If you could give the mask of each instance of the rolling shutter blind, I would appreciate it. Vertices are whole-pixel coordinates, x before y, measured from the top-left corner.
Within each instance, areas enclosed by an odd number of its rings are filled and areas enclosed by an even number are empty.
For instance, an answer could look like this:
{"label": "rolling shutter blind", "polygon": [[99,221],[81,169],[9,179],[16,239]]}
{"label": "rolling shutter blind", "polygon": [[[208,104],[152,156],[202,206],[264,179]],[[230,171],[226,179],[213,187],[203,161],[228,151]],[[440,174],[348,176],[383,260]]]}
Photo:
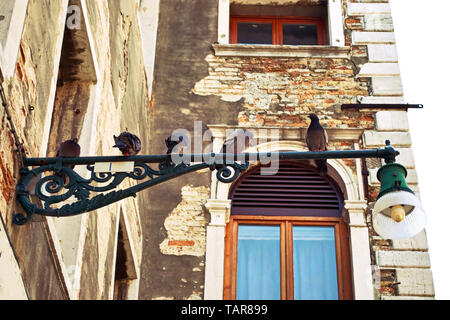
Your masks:
{"label": "rolling shutter blind", "polygon": [[280,162],[278,171],[272,175],[262,175],[259,167],[251,170],[240,179],[235,185],[231,195],[232,203],[231,214],[270,215],[324,216],[331,217],[337,217],[341,216],[342,203],[342,197],[339,191],[328,177],[322,177],[311,167],[301,166],[297,164],[286,162]]}

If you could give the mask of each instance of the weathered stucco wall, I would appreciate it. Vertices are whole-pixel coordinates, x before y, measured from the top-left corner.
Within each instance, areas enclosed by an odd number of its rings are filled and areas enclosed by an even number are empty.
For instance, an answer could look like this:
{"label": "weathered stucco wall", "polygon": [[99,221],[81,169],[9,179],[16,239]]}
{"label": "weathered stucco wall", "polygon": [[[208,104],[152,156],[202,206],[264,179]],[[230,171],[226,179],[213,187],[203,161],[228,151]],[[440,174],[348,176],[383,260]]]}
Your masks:
{"label": "weathered stucco wall", "polygon": [[[149,151],[148,136],[150,130],[148,111],[148,99],[142,54],[141,37],[137,17],[137,6],[135,2],[117,2],[97,1],[88,3],[89,18],[96,33],[94,45],[98,50],[99,72],[102,76],[100,103],[100,112],[98,116],[97,131],[98,143],[96,149],[97,155],[118,154],[118,151],[111,148],[114,142],[112,138],[113,134],[118,134],[126,129],[138,135],[143,143],[141,153],[146,155]],[[84,248],[83,261],[90,261],[83,264],[84,269],[82,273],[80,299],[107,299],[112,297],[113,284],[111,280],[114,275],[118,218],[117,204],[88,215],[87,234]],[[130,234],[132,238],[132,242],[139,251],[137,264],[141,263],[140,252],[142,244],[142,234],[139,213],[139,199],[145,196],[145,192],[141,192],[137,199],[128,199],[121,201],[122,211],[126,213],[130,222]],[[109,43],[104,40],[109,38]]]}
{"label": "weathered stucco wall", "polygon": [[[126,129],[138,135],[144,143],[142,153],[149,153],[148,137],[150,129],[148,109],[149,103],[147,84],[142,54],[141,37],[137,15],[138,1],[86,1],[82,0],[56,1],[30,0],[28,6],[14,77],[4,79],[3,85],[12,115],[11,122],[7,120],[3,107],[0,111],[2,129],[0,135],[1,148],[0,199],[0,212],[23,278],[25,291],[30,299],[109,299],[113,298],[117,248],[124,239],[118,238],[119,218],[123,214],[121,228],[126,228],[126,245],[132,252],[126,254],[126,263],[134,268],[132,277],[139,282],[142,244],[142,234],[140,218],[140,195],[135,199],[127,199],[97,211],[71,218],[36,218],[22,227],[11,224],[13,212],[22,212],[22,208],[15,201],[15,186],[18,182],[20,165],[17,158],[10,122],[14,125],[24,145],[28,157],[54,155],[60,141],[76,136],[80,138],[82,154],[87,156],[120,154],[113,146],[113,134],[118,134]],[[81,19],[80,28],[68,31],[66,23],[75,11],[68,11],[68,6],[74,6],[81,15],[76,17]],[[132,293],[128,292],[130,297],[137,298],[137,285]],[[84,174],[83,168],[77,168],[80,174]],[[84,115],[80,120],[76,118],[78,114]],[[52,138],[49,144],[49,132]]]}
{"label": "weathered stucco wall", "polygon": [[[162,153],[165,149],[163,142],[176,128],[188,129],[192,134],[194,121],[202,121],[204,131],[209,124],[243,125],[247,127],[258,126],[279,126],[306,127],[310,123],[306,116],[313,111],[319,114],[327,126],[338,128],[375,128],[373,113],[362,114],[357,112],[341,113],[340,104],[356,102],[356,96],[368,96],[370,83],[366,80],[354,78],[358,70],[351,59],[315,58],[217,57],[211,45],[217,40],[217,1],[196,1],[188,5],[182,1],[165,1],[160,4],[160,10],[151,114],[152,118],[152,153]],[[206,209],[199,213],[202,196],[197,190],[211,186],[207,172],[188,176],[168,182],[151,190],[151,203],[148,220],[144,221],[144,230],[149,230],[150,234],[144,235],[145,243],[143,260],[151,262],[143,265],[143,277],[140,294],[142,299],[181,299],[201,297],[203,292],[204,252],[201,248],[205,246],[206,238],[204,220],[208,221]],[[331,149],[352,149],[353,145],[347,142],[330,144]],[[363,62],[365,53],[356,45],[353,55]],[[183,195],[191,187],[194,195],[190,201]],[[198,229],[183,221],[193,221],[202,225]],[[354,162],[348,161],[349,166],[354,169]]]}
{"label": "weathered stucco wall", "polygon": [[[55,59],[60,49],[65,13],[67,6],[66,2],[29,1],[15,72],[13,78],[6,78],[3,84],[12,115],[12,121],[18,134],[25,143],[25,148],[28,156],[38,156],[43,142],[45,121],[49,102],[52,96],[52,85],[56,84],[55,72],[58,67],[59,60]],[[29,299],[67,299],[67,293],[60,281],[57,269],[53,260],[52,249],[48,242],[46,223],[34,222],[21,227],[11,225],[12,213],[21,212],[22,208],[16,204],[14,198],[16,185],[18,181],[19,164],[10,125],[2,107],[1,112],[1,153],[2,173],[0,186],[3,195],[0,199],[0,212],[20,268]]]}
{"label": "weathered stucco wall", "polygon": [[[176,128],[184,128],[193,132],[194,121],[208,119],[215,123],[224,122],[237,124],[237,115],[241,107],[239,103],[222,102],[218,97],[202,97],[191,93],[196,81],[206,76],[209,71],[204,59],[211,51],[210,44],[217,40],[217,1],[175,1],[170,0],[160,2],[153,93],[150,110],[152,129],[150,143],[150,154],[166,153],[164,141]],[[162,297],[180,299],[186,299],[192,295],[202,297],[202,286],[204,275],[204,256],[183,255],[179,256],[163,254],[160,250],[160,245],[168,236],[163,224],[168,215],[177,207],[181,200],[180,190],[185,186],[191,185],[195,188],[209,185],[209,171],[190,174],[154,187],[150,192],[150,208],[146,213],[146,219],[142,219],[144,232],[143,275],[140,290],[140,298],[147,299]],[[206,130],[207,120],[203,124],[203,130]]]}

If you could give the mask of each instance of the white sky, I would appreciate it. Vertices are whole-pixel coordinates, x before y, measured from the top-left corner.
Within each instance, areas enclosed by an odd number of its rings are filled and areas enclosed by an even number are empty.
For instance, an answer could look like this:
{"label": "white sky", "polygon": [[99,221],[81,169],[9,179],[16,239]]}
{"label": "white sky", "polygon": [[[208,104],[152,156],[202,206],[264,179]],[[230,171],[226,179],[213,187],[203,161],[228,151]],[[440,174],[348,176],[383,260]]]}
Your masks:
{"label": "white sky", "polygon": [[413,104],[424,104],[424,109],[410,109],[408,113],[416,166],[419,178],[420,196],[428,219],[426,228],[435,290],[436,299],[450,299],[450,208],[446,205],[450,197],[450,169],[446,164],[450,150],[450,81],[450,37],[448,33],[450,29],[450,0],[390,0],[391,9],[394,25],[401,75],[405,98],[405,102]]}

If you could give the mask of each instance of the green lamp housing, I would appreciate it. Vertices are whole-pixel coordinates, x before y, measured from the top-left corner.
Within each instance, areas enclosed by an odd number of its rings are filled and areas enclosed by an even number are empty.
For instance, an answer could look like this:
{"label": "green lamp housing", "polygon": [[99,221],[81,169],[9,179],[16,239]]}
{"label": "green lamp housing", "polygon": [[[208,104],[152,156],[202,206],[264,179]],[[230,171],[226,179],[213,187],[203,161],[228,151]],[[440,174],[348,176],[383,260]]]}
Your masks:
{"label": "green lamp housing", "polygon": [[378,170],[377,174],[377,178],[381,183],[380,191],[378,195],[377,199],[390,192],[397,191],[406,191],[415,194],[408,186],[406,181],[407,173],[407,169],[403,165],[396,163],[388,163],[383,166]]}
{"label": "green lamp housing", "polygon": [[[386,164],[379,169],[376,176],[381,183],[380,191],[372,212],[372,220],[375,231],[382,237],[388,239],[403,239],[410,238],[419,233],[425,227],[426,221],[426,216],[421,204],[413,192],[408,186],[406,181],[407,171],[405,167],[400,164],[391,162]],[[400,205],[404,213],[404,218],[400,222],[394,221],[391,217],[391,212],[395,206],[397,209]]]}

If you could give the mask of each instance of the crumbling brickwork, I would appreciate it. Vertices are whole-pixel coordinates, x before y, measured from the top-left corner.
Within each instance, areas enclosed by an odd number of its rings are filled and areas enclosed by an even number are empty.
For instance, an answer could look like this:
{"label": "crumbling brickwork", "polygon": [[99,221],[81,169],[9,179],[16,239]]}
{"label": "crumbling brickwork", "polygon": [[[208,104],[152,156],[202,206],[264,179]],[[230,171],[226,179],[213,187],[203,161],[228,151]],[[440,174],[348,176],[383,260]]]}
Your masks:
{"label": "crumbling brickwork", "polygon": [[369,83],[362,79],[355,78],[356,71],[351,59],[316,58],[276,58],[254,57],[217,57],[211,54],[205,58],[209,66],[209,75],[195,84],[193,93],[199,95],[215,95],[226,101],[239,101],[243,99],[242,103],[244,110],[239,113],[238,118],[240,125],[249,127],[254,126],[281,126],[304,127],[308,126],[307,115],[313,112],[317,113],[321,118],[322,123],[329,127],[352,128],[373,128],[374,124],[371,114],[342,113],[339,108],[343,104],[356,102],[356,97],[369,95]]}
{"label": "crumbling brickwork", "polygon": [[210,194],[209,188],[203,186],[199,187],[187,186],[181,188],[181,193],[182,199],[178,206],[169,214],[165,221],[164,225],[169,236],[160,244],[160,249],[163,254],[172,255],[181,255],[204,256],[206,244],[206,218],[204,205],[209,198]]}

